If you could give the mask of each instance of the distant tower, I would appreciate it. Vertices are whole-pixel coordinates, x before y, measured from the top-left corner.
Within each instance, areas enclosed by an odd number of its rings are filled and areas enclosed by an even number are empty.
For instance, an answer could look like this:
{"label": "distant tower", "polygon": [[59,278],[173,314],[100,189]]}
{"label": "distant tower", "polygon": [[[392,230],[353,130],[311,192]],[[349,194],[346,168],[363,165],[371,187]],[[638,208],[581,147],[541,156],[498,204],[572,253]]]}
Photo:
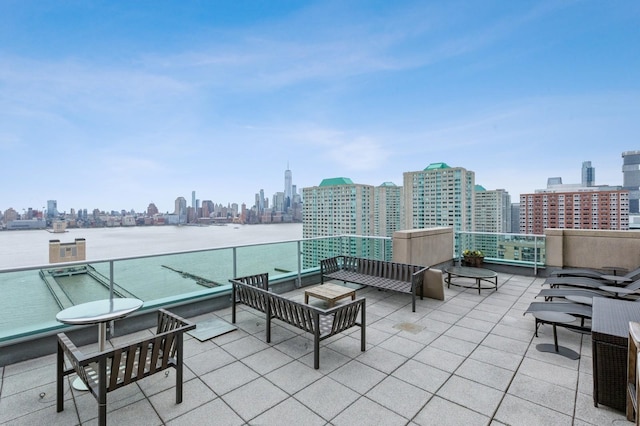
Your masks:
{"label": "distant tower", "polygon": [[197,209],[196,202],[196,191],[192,191],[192,202],[191,207],[195,209],[196,207]]}
{"label": "distant tower", "polygon": [[629,213],[633,213],[635,214],[640,213],[639,209],[640,191],[640,151],[627,151],[622,153],[623,162],[623,166],[622,170],[623,174],[623,189],[624,189],[629,191]]}
{"label": "distant tower", "polygon": [[186,218],[187,209],[186,208],[186,201],[184,197],[178,197],[175,201],[175,210],[174,214],[178,215],[180,219],[184,216]]}
{"label": "distant tower", "polygon": [[57,206],[57,201],[55,200],[48,200],[47,203],[47,217],[50,218],[56,217],[58,215]]}
{"label": "distant tower", "polygon": [[582,178],[581,183],[583,187],[589,187],[594,186],[595,182],[595,169],[596,168],[592,167],[591,161],[584,161],[582,164]]}
{"label": "distant tower", "polygon": [[547,187],[549,187],[553,185],[562,185],[562,178],[560,177],[549,177],[547,180]]}
{"label": "distant tower", "polygon": [[289,165],[287,162],[287,168],[285,171],[284,194],[284,199],[285,207],[289,207],[291,205],[292,195],[293,197],[292,188],[292,173],[290,169],[289,170]]}

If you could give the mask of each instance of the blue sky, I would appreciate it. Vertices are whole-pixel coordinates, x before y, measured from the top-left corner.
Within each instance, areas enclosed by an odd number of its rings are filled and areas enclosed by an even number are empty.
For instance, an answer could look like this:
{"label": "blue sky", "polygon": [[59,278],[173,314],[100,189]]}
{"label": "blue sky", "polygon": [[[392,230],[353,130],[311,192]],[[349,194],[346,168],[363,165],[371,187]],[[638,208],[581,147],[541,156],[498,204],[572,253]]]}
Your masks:
{"label": "blue sky", "polygon": [[356,183],[378,185],[388,180],[402,186],[403,172],[421,170],[435,161],[475,171],[477,183],[489,189],[505,188],[516,202],[520,194],[546,187],[547,177],[560,176],[565,183],[579,183],[582,161],[593,161],[597,184],[622,185],[622,152],[640,149],[640,5],[637,0],[595,1],[187,1],[62,1],[0,0],[0,154],[3,178],[0,193],[0,210],[46,207],[46,199],[57,199],[59,209],[143,210],[153,201],[161,211],[173,211],[175,197],[210,199],[217,203],[245,202],[250,206],[261,188],[269,198],[284,187],[284,171],[289,163],[297,188],[318,185],[324,177],[349,177]]}

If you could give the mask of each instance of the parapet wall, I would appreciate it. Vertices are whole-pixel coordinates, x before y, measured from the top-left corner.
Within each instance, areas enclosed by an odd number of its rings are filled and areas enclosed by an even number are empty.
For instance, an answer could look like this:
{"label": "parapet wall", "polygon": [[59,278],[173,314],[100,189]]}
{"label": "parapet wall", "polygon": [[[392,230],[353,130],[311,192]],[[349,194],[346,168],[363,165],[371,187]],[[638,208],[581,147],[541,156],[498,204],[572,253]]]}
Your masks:
{"label": "parapet wall", "polygon": [[548,269],[573,267],[582,268],[602,269],[606,267],[620,267],[632,270],[640,267],[640,231],[587,230],[565,229],[545,229],[546,241],[546,265]]}
{"label": "parapet wall", "polygon": [[431,228],[396,231],[393,235],[393,262],[404,263],[427,266],[434,266],[451,262],[453,255],[453,249],[454,235],[452,227],[438,227]]}
{"label": "parapet wall", "polygon": [[49,263],[56,263],[78,261],[86,260],[86,242],[84,238],[76,238],[73,243],[62,243],[58,240],[49,240]]}

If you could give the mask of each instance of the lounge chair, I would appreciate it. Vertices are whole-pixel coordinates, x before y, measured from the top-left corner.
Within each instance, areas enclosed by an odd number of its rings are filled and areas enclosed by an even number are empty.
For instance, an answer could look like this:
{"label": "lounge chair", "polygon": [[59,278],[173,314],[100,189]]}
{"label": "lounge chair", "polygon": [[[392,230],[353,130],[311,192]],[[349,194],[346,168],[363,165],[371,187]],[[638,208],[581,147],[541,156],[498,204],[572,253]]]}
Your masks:
{"label": "lounge chair", "polygon": [[566,286],[560,285],[556,287],[546,288],[541,290],[536,297],[544,297],[546,301],[555,297],[562,298],[569,296],[594,297],[605,297],[624,298],[633,295],[640,295],[640,279],[621,287],[613,286],[601,285],[596,288],[585,288],[573,286]]}
{"label": "lounge chair", "polygon": [[640,276],[634,280],[624,277],[624,280],[620,279],[616,281],[609,281],[584,277],[550,277],[546,278],[542,285],[547,285],[550,287],[575,287],[597,289],[605,285],[612,285],[625,286],[630,284],[640,278]]}
{"label": "lounge chair", "polygon": [[[592,314],[592,307],[588,305],[569,302],[532,302],[523,314],[524,315],[528,313],[533,314],[537,312],[543,312],[548,311],[565,313],[576,316],[580,321],[580,325],[572,323],[568,323],[555,324],[575,331],[585,333],[590,333],[591,331],[590,320],[588,325],[585,325],[585,319],[591,320]],[[537,338],[537,331],[540,324],[548,322],[536,318],[535,331]]]}
{"label": "lounge chair", "polygon": [[[568,268],[566,269],[560,269],[553,271],[549,274],[549,277],[581,277],[607,281],[606,277],[612,275],[611,273],[601,272],[594,269],[582,268]],[[633,281],[640,278],[640,267],[621,276],[622,277],[628,278]]]}

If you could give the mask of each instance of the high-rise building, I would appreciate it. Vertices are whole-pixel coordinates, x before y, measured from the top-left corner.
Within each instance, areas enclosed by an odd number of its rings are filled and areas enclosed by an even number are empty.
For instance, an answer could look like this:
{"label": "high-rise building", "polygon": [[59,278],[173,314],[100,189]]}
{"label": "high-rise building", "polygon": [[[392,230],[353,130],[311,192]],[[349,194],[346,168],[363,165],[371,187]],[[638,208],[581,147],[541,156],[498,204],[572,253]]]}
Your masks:
{"label": "high-rise building", "polygon": [[284,183],[284,190],[285,208],[290,207],[292,200],[293,195],[292,186],[292,173],[289,168],[289,164],[287,164],[287,169],[285,170]]}
{"label": "high-rise building", "polygon": [[192,191],[192,200],[191,207],[195,209],[197,209],[196,200],[196,190]]}
{"label": "high-rise building", "polygon": [[155,204],[153,202],[149,204],[147,208],[147,216],[152,216],[157,215],[159,211]]}
{"label": "high-rise building", "polygon": [[[402,187],[398,186],[391,182],[384,182],[379,186],[374,188],[374,235],[388,237],[392,237],[393,233],[404,228],[402,225],[404,218],[402,210]],[[392,260],[392,252],[391,241],[387,240],[373,240],[373,247],[374,253],[377,259]]]}
{"label": "high-rise building", "polygon": [[[374,235],[374,187],[370,185],[355,184],[349,178],[340,177],[325,179],[318,186],[303,188],[303,196],[305,201],[303,205],[303,238],[307,239],[315,237],[349,234],[354,235]],[[334,255],[341,252],[340,240],[328,239],[303,241],[304,263],[303,267],[317,267],[320,260]],[[348,246],[351,252],[346,254],[357,256],[368,257],[371,252],[370,241],[361,238]]]}
{"label": "high-rise building", "polygon": [[511,208],[511,227],[509,231],[507,232],[515,233],[519,233],[520,231],[519,223],[520,217],[520,204],[518,203],[512,203]]}
{"label": "high-rise building", "polygon": [[622,171],[623,173],[623,188],[629,192],[629,213],[636,214],[640,213],[640,151],[627,151],[622,153],[623,163]]}
{"label": "high-rise building", "polygon": [[541,192],[520,195],[520,233],[527,234],[543,234],[545,228],[579,229],[629,230],[629,192],[625,190],[600,190],[596,187],[589,191]]}
{"label": "high-rise building", "polygon": [[417,229],[442,226],[451,226],[456,231],[473,231],[473,197],[475,181],[475,173],[460,167],[451,167],[444,163],[432,163],[422,171],[410,172],[404,172],[403,177],[405,226],[411,229]]}
{"label": "high-rise building", "polygon": [[175,201],[175,209],[174,214],[178,216],[178,219],[179,223],[184,223],[186,222],[187,214],[187,206],[186,199],[183,197],[178,197]]}
{"label": "high-rise building", "polygon": [[474,221],[475,231],[479,232],[494,233],[509,233],[511,228],[511,197],[505,189],[487,190],[480,185],[476,185],[474,199]]}
{"label": "high-rise building", "polygon": [[47,203],[47,218],[53,218],[58,216],[57,204],[57,200],[48,200]]}
{"label": "high-rise building", "polygon": [[581,182],[583,187],[590,187],[595,185],[595,169],[596,168],[592,167],[591,161],[584,161],[582,164],[582,178]]}
{"label": "high-rise building", "polygon": [[505,239],[497,235],[510,232],[511,226],[511,197],[505,189],[487,190],[480,185],[476,185],[474,193],[474,221],[475,231],[480,232],[472,236],[473,246],[477,248],[482,248],[485,257],[496,258],[501,258],[505,255],[501,252],[500,242]]}

